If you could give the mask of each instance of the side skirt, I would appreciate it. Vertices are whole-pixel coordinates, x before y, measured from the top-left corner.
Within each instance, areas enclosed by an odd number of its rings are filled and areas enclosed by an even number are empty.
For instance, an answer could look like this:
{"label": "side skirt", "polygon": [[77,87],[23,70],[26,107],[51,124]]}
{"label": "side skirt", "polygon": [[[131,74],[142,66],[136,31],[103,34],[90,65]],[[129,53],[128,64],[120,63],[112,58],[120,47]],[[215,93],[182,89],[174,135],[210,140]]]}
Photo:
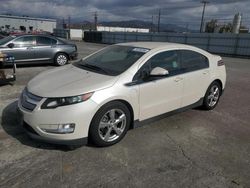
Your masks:
{"label": "side skirt", "polygon": [[202,106],[203,102],[203,98],[200,99],[200,100],[195,103],[179,109],[175,110],[159,115],[142,121],[136,120],[134,122],[132,126],[133,129],[136,128],[140,127],[145,125],[156,121],[173,115],[178,113],[183,112],[187,110]]}

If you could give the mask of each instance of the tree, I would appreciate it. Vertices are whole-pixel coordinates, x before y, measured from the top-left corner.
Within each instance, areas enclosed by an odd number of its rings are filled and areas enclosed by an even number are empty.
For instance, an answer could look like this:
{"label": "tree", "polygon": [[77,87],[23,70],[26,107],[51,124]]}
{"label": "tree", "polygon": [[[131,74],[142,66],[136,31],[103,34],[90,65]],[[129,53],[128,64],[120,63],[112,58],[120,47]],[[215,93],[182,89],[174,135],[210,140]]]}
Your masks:
{"label": "tree", "polygon": [[210,33],[214,33],[215,31],[215,29],[218,25],[218,21],[216,19],[212,19],[212,20],[206,23],[206,25],[205,32]]}
{"label": "tree", "polygon": [[220,28],[219,33],[232,33],[233,27],[232,23],[228,23],[226,24],[225,24]]}

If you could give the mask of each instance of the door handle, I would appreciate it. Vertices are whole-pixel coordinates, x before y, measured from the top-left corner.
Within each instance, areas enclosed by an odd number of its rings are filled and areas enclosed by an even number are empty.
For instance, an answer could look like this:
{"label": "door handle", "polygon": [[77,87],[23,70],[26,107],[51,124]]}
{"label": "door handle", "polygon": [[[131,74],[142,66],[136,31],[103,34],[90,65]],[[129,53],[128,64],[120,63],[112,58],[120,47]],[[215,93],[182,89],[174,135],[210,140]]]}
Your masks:
{"label": "door handle", "polygon": [[209,73],[208,69],[207,71],[204,71],[203,74],[205,75]]}
{"label": "door handle", "polygon": [[179,82],[180,81],[184,79],[180,77],[176,77],[174,80],[175,82]]}
{"label": "door handle", "polygon": [[33,47],[27,47],[27,50],[29,50],[33,49]]}

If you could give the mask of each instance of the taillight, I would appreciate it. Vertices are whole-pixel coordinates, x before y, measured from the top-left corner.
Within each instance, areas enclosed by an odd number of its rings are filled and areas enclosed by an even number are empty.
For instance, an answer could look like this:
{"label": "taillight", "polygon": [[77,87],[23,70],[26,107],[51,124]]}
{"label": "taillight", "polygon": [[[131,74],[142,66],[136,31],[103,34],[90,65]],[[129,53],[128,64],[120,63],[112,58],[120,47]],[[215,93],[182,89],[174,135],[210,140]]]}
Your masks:
{"label": "taillight", "polygon": [[222,66],[225,65],[224,61],[223,60],[219,60],[217,63],[218,66]]}

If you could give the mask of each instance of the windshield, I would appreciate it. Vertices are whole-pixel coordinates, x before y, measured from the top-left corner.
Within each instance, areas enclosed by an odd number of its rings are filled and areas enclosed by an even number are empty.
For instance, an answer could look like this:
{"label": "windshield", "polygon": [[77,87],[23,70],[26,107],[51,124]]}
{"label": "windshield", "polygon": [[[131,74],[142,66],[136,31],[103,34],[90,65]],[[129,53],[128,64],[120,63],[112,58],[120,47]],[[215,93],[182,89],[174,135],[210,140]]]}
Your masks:
{"label": "windshield", "polygon": [[6,37],[0,40],[0,45],[3,45],[12,40],[14,38],[11,36],[7,36],[9,37]]}
{"label": "windshield", "polygon": [[126,46],[113,45],[113,46],[108,47],[85,59],[75,63],[74,65],[80,68],[86,69],[92,71],[100,73],[114,76],[118,75],[122,73],[126,70],[133,64],[141,57],[146,53],[150,50],[149,49],[136,47]]}

